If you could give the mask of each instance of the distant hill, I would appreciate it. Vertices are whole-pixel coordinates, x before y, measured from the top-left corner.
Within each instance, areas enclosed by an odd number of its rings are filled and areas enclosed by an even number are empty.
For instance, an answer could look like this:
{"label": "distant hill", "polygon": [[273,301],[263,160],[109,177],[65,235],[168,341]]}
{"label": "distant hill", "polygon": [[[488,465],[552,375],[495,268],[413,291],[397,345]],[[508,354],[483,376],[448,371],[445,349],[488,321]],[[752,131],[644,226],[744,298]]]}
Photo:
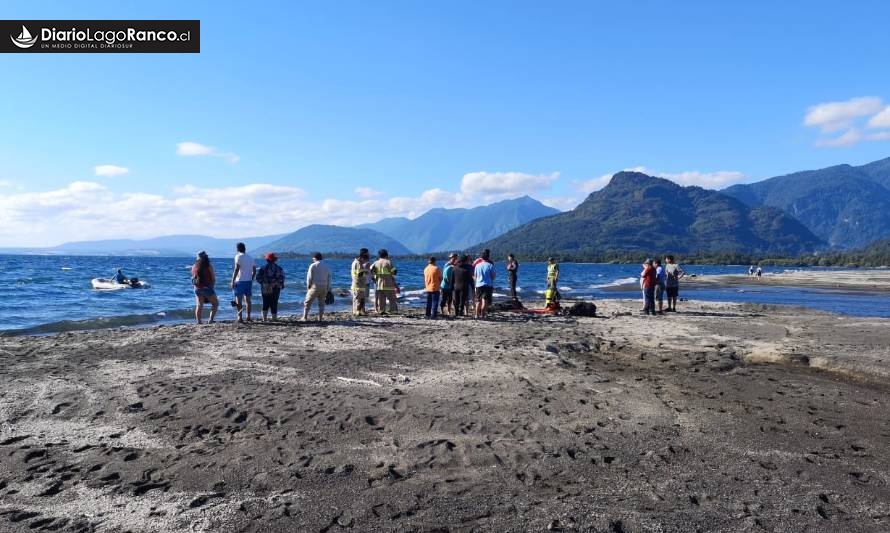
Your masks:
{"label": "distant hill", "polygon": [[825,244],[801,223],[778,209],[769,207],[752,208],[732,197],[698,187],[682,187],[670,181],[636,172],[618,172],[606,187],[593,193],[574,210],[532,221],[481,245],[501,254],[509,252],[532,255],[565,253],[594,255],[606,251],[629,251],[690,253],[743,251],[747,253],[795,254],[813,250]]}
{"label": "distant hill", "polygon": [[42,248],[19,249],[20,253],[34,253],[56,255],[89,255],[138,256],[194,256],[197,251],[204,250],[212,257],[234,255],[236,242],[245,242],[249,250],[281,237],[281,235],[258,237],[224,239],[198,235],[172,235],[141,240],[125,239],[68,242],[54,247]]}
{"label": "distant hill", "polygon": [[465,250],[472,245],[495,237],[534,219],[559,213],[559,210],[549,207],[534,199],[526,196],[473,208],[458,208],[454,209],[436,208],[413,220],[401,217],[384,219],[374,223],[361,225],[357,227],[374,229],[392,237],[402,243],[415,253],[421,253],[439,251]]}
{"label": "distant hill", "polygon": [[373,255],[381,248],[386,248],[391,255],[410,255],[410,250],[396,240],[380,232],[365,228],[353,228],[328,225],[310,225],[262,246],[262,251],[273,251],[277,253],[289,252],[302,254],[314,252],[343,253],[357,253],[359,249],[363,247],[368,248]]}
{"label": "distant hill", "polygon": [[890,158],[859,166],[839,165],[817,170],[804,171],[776,177],[755,183],[735,185],[721,191],[753,207],[768,206],[779,208],[801,221],[815,234],[832,246],[842,248],[858,248],[878,239],[890,236]]}

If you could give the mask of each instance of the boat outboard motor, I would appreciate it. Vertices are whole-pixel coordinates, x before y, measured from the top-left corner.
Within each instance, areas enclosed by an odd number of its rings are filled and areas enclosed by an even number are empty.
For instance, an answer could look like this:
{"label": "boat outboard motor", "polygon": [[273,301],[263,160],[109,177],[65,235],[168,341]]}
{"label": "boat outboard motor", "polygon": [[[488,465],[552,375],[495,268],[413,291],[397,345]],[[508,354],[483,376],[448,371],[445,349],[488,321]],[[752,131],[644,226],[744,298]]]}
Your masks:
{"label": "boat outboard motor", "polygon": [[134,288],[139,286],[139,279],[135,277],[129,279],[129,284]]}

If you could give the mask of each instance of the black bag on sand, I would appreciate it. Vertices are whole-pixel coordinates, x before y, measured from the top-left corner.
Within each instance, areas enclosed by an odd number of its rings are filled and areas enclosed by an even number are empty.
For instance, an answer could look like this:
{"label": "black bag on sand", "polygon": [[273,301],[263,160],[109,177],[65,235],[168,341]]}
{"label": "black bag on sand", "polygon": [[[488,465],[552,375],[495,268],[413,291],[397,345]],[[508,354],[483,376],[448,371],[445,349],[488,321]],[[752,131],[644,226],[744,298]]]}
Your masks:
{"label": "black bag on sand", "polygon": [[328,292],[325,298],[325,304],[328,305],[334,304],[335,300],[335,298],[333,292],[329,291]]}
{"label": "black bag on sand", "polygon": [[595,317],[597,307],[594,303],[590,302],[582,302],[584,301],[576,303],[567,309],[566,313],[571,316],[580,316]]}

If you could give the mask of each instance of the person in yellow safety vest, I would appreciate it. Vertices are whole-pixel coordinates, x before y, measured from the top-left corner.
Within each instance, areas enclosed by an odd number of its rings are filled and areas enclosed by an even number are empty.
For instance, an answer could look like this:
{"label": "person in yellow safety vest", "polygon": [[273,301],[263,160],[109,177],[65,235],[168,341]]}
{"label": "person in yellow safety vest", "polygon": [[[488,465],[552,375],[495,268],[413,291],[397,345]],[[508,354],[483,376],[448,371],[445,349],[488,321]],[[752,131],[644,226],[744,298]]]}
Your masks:
{"label": "person in yellow safety vest", "polygon": [[352,284],[351,288],[353,299],[353,316],[367,316],[366,304],[369,294],[369,287],[371,280],[371,274],[369,260],[369,252],[367,248],[362,248],[359,253],[358,257],[353,261],[351,269]]}
{"label": "person in yellow safety vest", "polygon": [[384,249],[378,250],[378,258],[370,267],[372,277],[376,283],[375,306],[377,312],[382,315],[389,313],[396,313],[398,310],[396,296],[396,291],[397,287],[395,277],[398,271],[389,258],[388,250]]}
{"label": "person in yellow safety vest", "polygon": [[548,258],[547,273],[547,287],[545,291],[545,306],[548,308],[558,308],[560,296],[558,290],[557,285],[559,277],[559,266],[554,257]]}

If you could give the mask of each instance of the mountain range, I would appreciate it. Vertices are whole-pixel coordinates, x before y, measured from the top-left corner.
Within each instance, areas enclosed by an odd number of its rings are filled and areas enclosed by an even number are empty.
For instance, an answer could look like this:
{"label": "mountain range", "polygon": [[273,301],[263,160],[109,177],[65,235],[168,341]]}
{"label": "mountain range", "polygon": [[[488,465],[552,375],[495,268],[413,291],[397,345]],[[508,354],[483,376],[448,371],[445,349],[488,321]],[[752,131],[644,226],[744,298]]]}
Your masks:
{"label": "mountain range", "polygon": [[800,222],[779,209],[772,207],[751,207],[736,198],[714,191],[692,186],[682,187],[671,181],[637,172],[619,172],[613,176],[606,187],[589,195],[581,204],[571,211],[534,220],[478,246],[490,248],[499,255],[510,252],[534,255],[571,253],[581,255],[615,251],[674,252],[679,253],[744,251],[750,253],[796,254],[817,249],[825,244]]}
{"label": "mountain range", "polygon": [[348,253],[356,254],[361,247],[368,248],[374,255],[380,248],[385,248],[392,255],[408,255],[412,253],[405,246],[396,240],[378,231],[366,228],[343,227],[331,225],[309,225],[260,247],[263,251],[286,252],[304,254],[315,252]]}
{"label": "mountain range", "polygon": [[561,212],[527,196],[502,201],[485,206],[449,209],[441,208],[432,209],[414,220],[401,217],[383,219],[371,224],[364,224],[357,227],[374,229],[399,241],[414,253],[441,252],[464,250],[477,243],[491,239],[523,224],[538,218]]}
{"label": "mountain range", "polygon": [[54,247],[42,248],[15,248],[5,249],[5,253],[23,253],[53,255],[69,255],[162,256],[172,257],[183,256],[194,256],[197,251],[204,250],[212,257],[234,255],[236,242],[244,242],[249,250],[260,248],[265,244],[283,237],[283,235],[226,239],[210,237],[202,235],[171,235],[141,240],[131,239],[123,239],[68,242]]}
{"label": "mountain range", "polygon": [[721,191],[753,207],[769,206],[781,209],[801,221],[815,234],[831,246],[839,248],[857,248],[884,237],[890,236],[890,157],[861,166],[839,165],[817,170],[809,170],[776,177],[755,183],[735,185]]}
{"label": "mountain range", "polygon": [[124,255],[189,256],[202,249],[214,257],[233,254],[234,242],[245,241],[249,251],[268,250],[307,253],[313,251],[354,253],[360,247],[388,249],[394,255],[476,249],[484,245],[500,251],[544,254],[570,251],[579,256],[609,251],[744,252],[754,254],[795,254],[830,249],[853,249],[890,236],[890,157],[860,166],[841,165],[778,176],[755,183],[735,185],[721,191],[679,186],[669,181],[635,172],[619,172],[605,188],[592,194],[573,210],[563,213],[527,196],[469,209],[433,209],[414,219],[395,217],[351,228],[315,225],[287,234],[245,238],[222,239],[198,235],[174,235],[141,240],[127,239],[70,242],[49,248],[3,248],[0,253],[22,253],[80,255]]}

